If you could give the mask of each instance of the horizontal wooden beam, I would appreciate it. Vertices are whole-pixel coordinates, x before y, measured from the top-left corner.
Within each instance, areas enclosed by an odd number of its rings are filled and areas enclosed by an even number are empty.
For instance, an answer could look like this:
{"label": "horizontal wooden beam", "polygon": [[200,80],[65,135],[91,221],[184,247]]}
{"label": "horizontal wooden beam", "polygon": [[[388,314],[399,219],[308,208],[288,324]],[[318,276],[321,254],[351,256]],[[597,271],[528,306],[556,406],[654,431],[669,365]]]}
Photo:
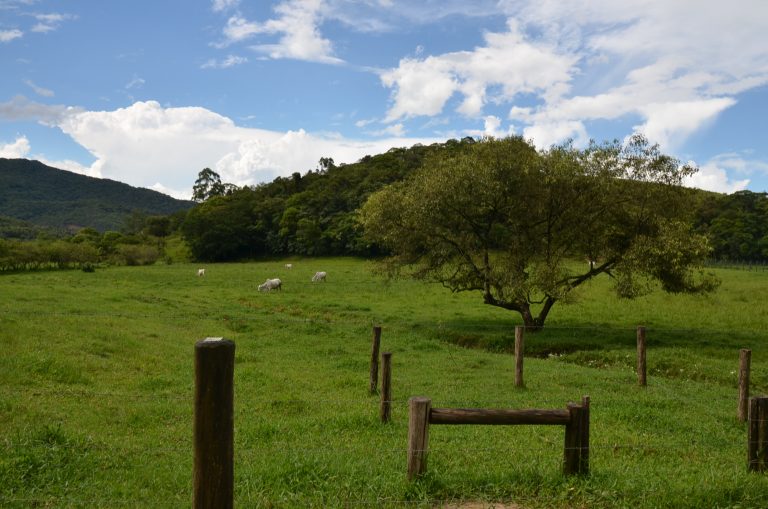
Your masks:
{"label": "horizontal wooden beam", "polygon": [[550,410],[534,409],[470,409],[448,408],[431,408],[429,419],[429,424],[473,424],[496,425],[564,425],[569,423],[571,419],[570,412],[566,409],[554,409]]}

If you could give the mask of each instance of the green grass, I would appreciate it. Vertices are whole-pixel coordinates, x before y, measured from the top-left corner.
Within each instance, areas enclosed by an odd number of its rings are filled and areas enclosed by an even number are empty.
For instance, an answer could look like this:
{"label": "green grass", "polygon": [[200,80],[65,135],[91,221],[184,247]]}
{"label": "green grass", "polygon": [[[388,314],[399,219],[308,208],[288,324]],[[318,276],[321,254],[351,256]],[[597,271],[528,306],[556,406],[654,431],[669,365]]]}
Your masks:
{"label": "green grass", "polygon": [[[716,295],[702,297],[655,294],[632,302],[610,297],[608,280],[598,280],[582,291],[575,304],[555,306],[545,331],[526,335],[525,389],[514,389],[514,360],[510,353],[518,316],[482,304],[478,295],[452,293],[437,286],[410,281],[386,282],[370,273],[368,262],[351,259],[295,259],[289,272],[283,262],[206,265],[206,278],[195,277],[198,265],[180,264],[0,276],[0,507],[190,507],[195,341],[210,336],[224,336],[236,342],[235,393],[235,502],[238,507],[438,507],[445,502],[515,502],[524,507],[768,507],[768,476],[746,472],[746,426],[736,421],[736,374],[739,348],[752,348],[752,393],[768,391],[767,331],[768,273],[720,269],[723,285]],[[431,397],[435,407],[562,408],[588,394],[591,398],[591,476],[566,478],[561,474],[563,428],[532,426],[432,426],[427,476],[414,483],[406,482],[407,398],[417,395]],[[378,421],[378,397],[367,395],[371,328],[382,324],[382,350],[393,352],[393,421],[385,425]],[[634,371],[635,326],[648,328],[649,387],[638,388]],[[274,275],[284,279],[283,292],[258,293],[255,286]],[[327,270],[327,283],[309,283],[315,270]]]}

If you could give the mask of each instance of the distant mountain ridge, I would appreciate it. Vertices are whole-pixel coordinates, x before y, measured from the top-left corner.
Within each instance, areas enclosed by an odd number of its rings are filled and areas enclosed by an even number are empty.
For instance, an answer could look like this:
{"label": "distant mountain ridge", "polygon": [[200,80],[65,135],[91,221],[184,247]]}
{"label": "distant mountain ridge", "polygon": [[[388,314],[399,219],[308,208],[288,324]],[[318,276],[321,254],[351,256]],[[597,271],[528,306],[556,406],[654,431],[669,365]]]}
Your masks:
{"label": "distant mountain ridge", "polygon": [[129,216],[136,211],[149,215],[167,215],[194,207],[194,202],[176,199],[153,190],[133,187],[127,184],[107,179],[94,178],[51,167],[34,160],[0,158],[0,215],[45,227],[75,231],[85,227],[91,227],[100,231],[119,230]]}

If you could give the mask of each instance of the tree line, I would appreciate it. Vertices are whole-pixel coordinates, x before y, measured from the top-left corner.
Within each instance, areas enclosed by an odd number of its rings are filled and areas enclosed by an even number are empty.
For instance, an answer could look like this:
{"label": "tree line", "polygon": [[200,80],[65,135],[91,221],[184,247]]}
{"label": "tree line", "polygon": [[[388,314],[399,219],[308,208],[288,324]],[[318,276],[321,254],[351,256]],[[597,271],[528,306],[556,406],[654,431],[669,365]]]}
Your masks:
{"label": "tree line", "polygon": [[[389,185],[402,181],[422,167],[427,160],[447,160],[471,149],[479,141],[469,137],[443,143],[391,149],[383,154],[365,156],[355,163],[336,165],[332,158],[321,158],[316,168],[254,186],[239,187],[221,182],[220,176],[208,168],[200,172],[192,194],[197,203],[192,209],[166,216],[132,213],[119,230],[98,231],[88,227],[73,235],[69,232],[38,228],[16,221],[0,222],[0,270],[20,270],[24,268],[70,267],[85,263],[112,263],[141,264],[170,258],[165,251],[165,239],[183,237],[193,259],[201,261],[228,261],[285,256],[328,256],[335,255],[378,256],[386,254],[387,248],[381,243],[364,237],[358,211],[373,193]],[[727,195],[690,189],[692,221],[696,233],[707,236],[711,249],[710,258],[722,261],[768,263],[768,194],[742,191]],[[70,249],[48,249],[45,244],[62,244]],[[70,252],[67,256],[56,254],[57,250]]]}
{"label": "tree line", "polygon": [[68,235],[47,229],[39,230],[36,238],[31,239],[24,236],[12,236],[0,239],[0,272],[12,272],[36,270],[79,269],[90,271],[103,264],[136,266],[141,265],[150,265],[162,260],[171,261],[166,250],[166,240],[177,231],[184,217],[184,211],[168,216],[158,215],[150,216],[135,210],[125,221],[121,231],[108,231],[102,232],[90,227],[81,229],[74,235]]}

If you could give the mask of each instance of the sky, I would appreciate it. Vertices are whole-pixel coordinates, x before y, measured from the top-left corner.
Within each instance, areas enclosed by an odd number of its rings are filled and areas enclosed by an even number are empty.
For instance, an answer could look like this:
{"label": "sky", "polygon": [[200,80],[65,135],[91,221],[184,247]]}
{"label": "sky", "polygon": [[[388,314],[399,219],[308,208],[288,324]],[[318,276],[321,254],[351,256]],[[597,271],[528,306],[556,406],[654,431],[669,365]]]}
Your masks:
{"label": "sky", "polygon": [[395,148],[470,137],[521,135],[543,150],[571,139],[577,147],[643,134],[666,153],[700,168],[685,184],[726,194],[740,190],[768,191],[768,3],[764,0],[418,0],[156,0],[106,1],[0,0],[0,157],[37,159],[54,167],[153,189],[187,200],[200,170],[211,167],[225,182],[248,186],[317,168],[321,156],[345,164]]}

